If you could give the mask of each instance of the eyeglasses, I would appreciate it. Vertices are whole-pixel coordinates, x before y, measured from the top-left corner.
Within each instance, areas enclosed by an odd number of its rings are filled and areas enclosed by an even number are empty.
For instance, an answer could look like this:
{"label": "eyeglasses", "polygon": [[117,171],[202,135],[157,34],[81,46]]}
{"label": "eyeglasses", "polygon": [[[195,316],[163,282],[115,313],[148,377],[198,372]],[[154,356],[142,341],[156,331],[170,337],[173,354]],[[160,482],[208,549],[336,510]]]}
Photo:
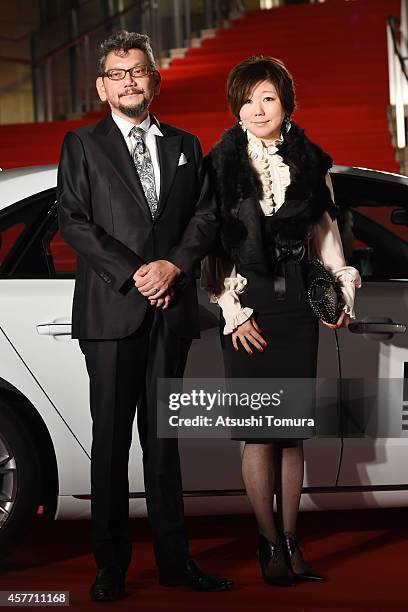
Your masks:
{"label": "eyeglasses", "polygon": [[134,78],[140,78],[145,77],[154,72],[149,66],[145,65],[138,65],[128,69],[110,69],[100,75],[103,77],[105,76],[111,80],[118,81],[124,79],[127,73]]}

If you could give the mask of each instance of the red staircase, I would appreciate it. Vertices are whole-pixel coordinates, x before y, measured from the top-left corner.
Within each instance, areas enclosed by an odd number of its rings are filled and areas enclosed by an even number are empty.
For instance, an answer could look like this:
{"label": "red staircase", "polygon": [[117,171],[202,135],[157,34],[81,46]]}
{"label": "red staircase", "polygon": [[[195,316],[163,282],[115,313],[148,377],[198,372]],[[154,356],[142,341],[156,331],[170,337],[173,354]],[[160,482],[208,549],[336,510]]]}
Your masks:
{"label": "red staircase", "polygon": [[[232,27],[220,30],[215,38],[205,40],[200,49],[190,49],[186,58],[174,60],[171,68],[163,71],[162,93],[154,102],[153,111],[163,120],[193,132],[200,136],[205,152],[234,121],[226,108],[225,85],[228,72],[234,64],[252,55],[272,55],[283,60],[294,77],[297,89],[298,107],[294,119],[305,128],[308,135],[326,149],[338,164],[363,166],[398,172],[387,126],[388,82],[386,36],[386,17],[399,14],[400,0],[332,0],[325,3],[291,5],[268,11],[249,11],[243,19],[234,20]],[[96,112],[83,121],[4,126],[0,127],[0,166],[4,168],[24,165],[57,162],[63,133],[81,124],[93,122],[99,117]]]}

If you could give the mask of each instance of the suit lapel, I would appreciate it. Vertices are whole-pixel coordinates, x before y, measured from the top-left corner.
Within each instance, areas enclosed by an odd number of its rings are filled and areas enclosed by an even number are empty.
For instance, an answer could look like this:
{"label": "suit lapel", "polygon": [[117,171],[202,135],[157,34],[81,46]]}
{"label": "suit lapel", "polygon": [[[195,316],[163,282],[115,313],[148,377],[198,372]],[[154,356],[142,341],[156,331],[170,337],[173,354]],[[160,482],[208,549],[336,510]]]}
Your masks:
{"label": "suit lapel", "polygon": [[156,139],[158,153],[160,168],[160,196],[158,206],[157,218],[161,214],[163,210],[177,171],[179,156],[180,158],[181,143],[182,139],[180,135],[174,135],[168,132],[167,135],[163,125],[162,133],[163,131],[163,136],[157,136]]}
{"label": "suit lapel", "polygon": [[123,182],[131,194],[150,220],[151,220],[151,214],[138,174],[124,139],[119,129],[110,116],[98,123],[95,129],[94,134],[98,140],[104,153],[116,172],[118,176]]}

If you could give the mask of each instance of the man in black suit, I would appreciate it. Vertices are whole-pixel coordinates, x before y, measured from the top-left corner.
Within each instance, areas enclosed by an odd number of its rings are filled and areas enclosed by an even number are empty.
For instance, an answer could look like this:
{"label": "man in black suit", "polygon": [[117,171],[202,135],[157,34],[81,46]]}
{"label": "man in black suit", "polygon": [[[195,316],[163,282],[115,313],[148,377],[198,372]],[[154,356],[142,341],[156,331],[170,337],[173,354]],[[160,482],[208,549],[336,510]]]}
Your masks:
{"label": "man in black suit", "polygon": [[191,340],[199,335],[195,271],[200,260],[212,246],[218,227],[215,205],[209,195],[199,141],[195,136],[159,121],[149,113],[150,102],[161,87],[148,36],[122,31],[112,36],[101,45],[100,74],[95,83],[101,100],[108,103],[113,113],[98,124],[84,127],[67,134],[63,144],[58,176],[58,209],[61,236],[78,254],[76,281],[73,306],[72,337],[79,339],[90,379],[90,400],[93,428],[91,464],[92,526],[95,557],[99,572],[90,592],[94,601],[106,601],[120,598],[124,592],[124,577],[131,560],[131,544],[128,532],[128,459],[136,404],[139,435],[142,448],[147,508],[152,528],[155,554],[161,585],[186,584],[203,591],[229,590],[231,581],[206,574],[189,556],[184,524],[182,489],[177,439],[157,439],[156,382],[158,377],[182,377]]}

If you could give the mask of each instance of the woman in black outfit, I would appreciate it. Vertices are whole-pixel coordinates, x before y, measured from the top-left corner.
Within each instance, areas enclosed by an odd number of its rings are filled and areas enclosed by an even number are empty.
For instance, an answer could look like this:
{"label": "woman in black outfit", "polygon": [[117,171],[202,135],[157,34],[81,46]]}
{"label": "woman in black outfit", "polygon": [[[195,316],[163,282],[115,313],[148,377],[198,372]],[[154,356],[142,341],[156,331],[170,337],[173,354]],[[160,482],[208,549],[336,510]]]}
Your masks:
{"label": "woman in black outfit", "polygon": [[[204,262],[202,283],[211,293],[211,301],[219,303],[222,313],[222,345],[226,377],[277,378],[316,378],[318,339],[318,323],[308,303],[304,282],[305,264],[309,254],[319,259],[332,274],[341,288],[343,299],[342,312],[334,328],[346,326],[353,313],[354,292],[360,281],[358,270],[346,266],[336,220],[338,209],[334,203],[329,173],[333,161],[322,149],[308,139],[301,128],[290,120],[295,106],[295,92],[292,78],[281,61],[268,57],[253,57],[232,68],[227,84],[227,95],[230,108],[238,122],[227,131],[208,155],[209,169],[222,220],[219,251]],[[308,565],[302,555],[295,533],[303,479],[303,441],[298,439],[246,440],[242,462],[243,478],[259,527],[259,559],[264,579],[271,584],[292,585],[296,580],[322,580],[322,576]],[[274,517],[273,504],[275,493],[277,498],[278,520]]]}

